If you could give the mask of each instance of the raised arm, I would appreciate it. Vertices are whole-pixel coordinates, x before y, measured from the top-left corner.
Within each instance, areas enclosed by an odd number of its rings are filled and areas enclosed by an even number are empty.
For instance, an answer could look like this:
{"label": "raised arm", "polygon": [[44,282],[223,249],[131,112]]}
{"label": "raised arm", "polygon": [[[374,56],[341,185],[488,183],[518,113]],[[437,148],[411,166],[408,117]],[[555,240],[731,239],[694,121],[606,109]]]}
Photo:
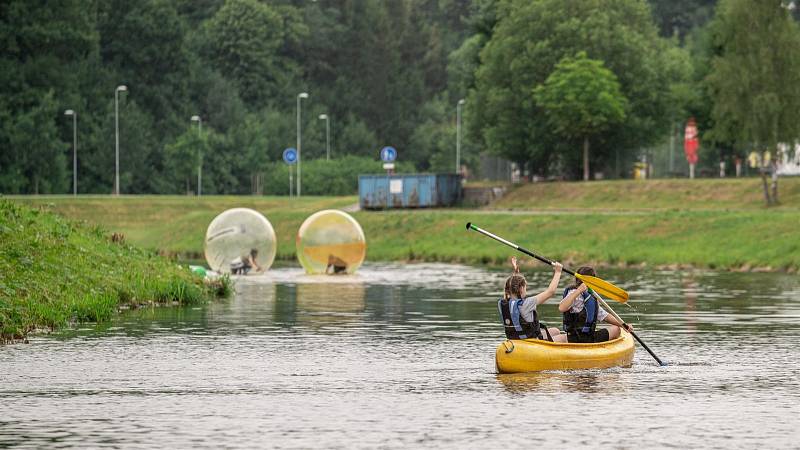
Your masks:
{"label": "raised arm", "polygon": [[583,283],[575,289],[570,292],[567,296],[560,301],[559,306],[559,311],[563,313],[569,311],[577,297],[587,290],[588,287]]}
{"label": "raised arm", "polygon": [[549,285],[546,290],[536,295],[536,301],[537,305],[543,304],[545,302],[554,295],[558,287],[563,267],[561,263],[555,262],[553,263],[554,271],[553,277]]}

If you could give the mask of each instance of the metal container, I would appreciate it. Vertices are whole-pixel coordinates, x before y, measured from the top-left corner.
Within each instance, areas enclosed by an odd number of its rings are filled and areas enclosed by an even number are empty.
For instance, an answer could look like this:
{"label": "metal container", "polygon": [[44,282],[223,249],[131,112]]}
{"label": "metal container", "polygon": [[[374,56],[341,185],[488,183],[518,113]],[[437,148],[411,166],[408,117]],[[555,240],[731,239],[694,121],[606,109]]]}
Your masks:
{"label": "metal container", "polygon": [[361,209],[382,209],[454,206],[460,200],[462,191],[461,186],[460,176],[456,174],[414,174],[408,175],[395,174],[391,175],[359,175],[359,197]]}

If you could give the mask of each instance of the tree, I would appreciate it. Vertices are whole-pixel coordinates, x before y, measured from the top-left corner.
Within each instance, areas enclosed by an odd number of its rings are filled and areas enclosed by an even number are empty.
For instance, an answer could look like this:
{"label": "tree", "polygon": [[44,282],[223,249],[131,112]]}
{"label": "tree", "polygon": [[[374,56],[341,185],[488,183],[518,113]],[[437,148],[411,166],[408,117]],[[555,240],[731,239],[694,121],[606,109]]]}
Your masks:
{"label": "tree", "polygon": [[[768,149],[776,156],[779,143],[794,143],[800,136],[800,30],[781,0],[753,2],[746,0],[724,0],[719,4],[714,25],[715,43],[721,51],[711,61],[712,68],[707,80],[713,101],[711,114],[714,124],[710,133],[712,138],[737,142],[749,142],[762,149]],[[772,197],[767,186],[767,169],[762,170],[762,182],[767,205],[777,203],[777,174],[773,163]]]}
{"label": "tree", "polygon": [[206,42],[208,57],[216,69],[232,78],[236,83],[242,98],[245,102],[252,105],[264,102],[283,93],[281,88],[294,76],[296,71],[288,60],[282,57],[280,51],[284,44],[286,36],[283,19],[275,8],[255,0],[227,0],[224,5],[206,24]]}
{"label": "tree", "polygon": [[535,89],[533,93],[537,103],[544,111],[553,133],[568,139],[581,139],[583,143],[583,180],[588,181],[590,177],[589,164],[589,147],[591,138],[622,122],[625,117],[625,110],[627,106],[627,99],[621,94],[619,83],[616,76],[604,66],[602,61],[589,59],[583,51],[574,58],[566,57],[559,62],[551,75]]}
{"label": "tree", "polygon": [[33,194],[48,193],[60,193],[65,191],[67,186],[64,152],[68,146],[57,138],[57,131],[53,118],[58,115],[52,92],[45,95],[39,104],[32,108],[15,115],[7,130],[2,130],[10,135],[9,144],[17,156],[15,168],[29,183],[16,193],[29,193]]}
{"label": "tree", "polygon": [[694,28],[703,25],[712,17],[714,6],[718,0],[648,0],[651,6],[655,21],[659,28],[662,35],[666,37],[676,36],[682,38]]}
{"label": "tree", "polygon": [[490,152],[500,155],[545,175],[555,159],[560,138],[553,133],[531,93],[534,88],[545,81],[562,58],[584,50],[589,58],[600,60],[618,78],[621,92],[629,101],[625,122],[617,127],[610,128],[597,139],[594,154],[600,163],[607,160],[612,151],[617,149],[630,156],[640,148],[660,139],[670,126],[664,118],[669,99],[666,95],[670,81],[665,70],[665,51],[672,43],[659,37],[646,2],[642,0],[511,0],[498,5],[499,18],[489,41],[481,52],[481,64],[476,73],[475,89],[468,96],[466,117],[469,123],[468,129]]}
{"label": "tree", "polygon": [[201,136],[194,127],[188,127],[184,133],[177,137],[175,141],[165,146],[164,153],[164,173],[168,178],[168,182],[176,192],[182,190],[188,195],[196,191],[197,185],[192,183],[196,176],[200,161],[208,151],[208,137],[210,130],[204,130]]}
{"label": "tree", "polygon": [[[0,70],[0,191],[15,193],[64,193],[67,189],[65,152],[71,147],[61,139],[59,123],[72,129],[62,117],[65,99],[73,100],[79,83],[77,68],[85,55],[97,48],[97,35],[92,15],[86,11],[85,3],[77,0],[67,0],[55,3],[14,0],[0,3]],[[77,108],[72,103],[68,108]]]}

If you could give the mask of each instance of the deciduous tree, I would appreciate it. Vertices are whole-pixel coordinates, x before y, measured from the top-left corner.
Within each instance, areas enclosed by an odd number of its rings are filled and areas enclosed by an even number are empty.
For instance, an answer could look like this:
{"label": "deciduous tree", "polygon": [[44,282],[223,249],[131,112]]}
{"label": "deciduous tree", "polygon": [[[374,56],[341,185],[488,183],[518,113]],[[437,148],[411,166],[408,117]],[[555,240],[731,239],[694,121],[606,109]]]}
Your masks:
{"label": "deciduous tree", "polygon": [[[737,142],[749,142],[762,149],[768,149],[776,156],[778,143],[794,143],[800,136],[800,30],[787,9],[786,2],[775,0],[753,2],[746,0],[722,0],[718,7],[714,26],[715,43],[719,48],[719,55],[712,59],[712,69],[707,78],[713,102],[712,115],[714,125],[711,131],[712,138]],[[773,166],[772,197],[767,187],[766,170],[761,170],[766,204],[777,203],[777,175]]]}
{"label": "deciduous tree", "polygon": [[590,179],[589,160],[590,139],[621,123],[625,117],[625,110],[627,106],[627,99],[621,94],[619,83],[616,76],[604,66],[602,61],[589,59],[584,52],[580,52],[575,58],[566,57],[559,62],[550,76],[533,91],[537,104],[542,108],[553,133],[568,140],[582,139],[583,147],[583,178],[585,182]]}

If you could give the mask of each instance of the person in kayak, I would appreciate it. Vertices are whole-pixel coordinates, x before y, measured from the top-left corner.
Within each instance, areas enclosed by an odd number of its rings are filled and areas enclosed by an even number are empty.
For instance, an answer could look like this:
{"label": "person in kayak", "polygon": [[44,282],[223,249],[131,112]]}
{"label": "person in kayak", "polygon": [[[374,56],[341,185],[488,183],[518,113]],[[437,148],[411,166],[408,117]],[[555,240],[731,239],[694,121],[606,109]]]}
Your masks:
{"label": "person in kayak", "polygon": [[554,272],[552,280],[546,290],[530,298],[526,298],[527,292],[527,282],[525,278],[519,271],[516,258],[512,257],[513,274],[506,280],[503,298],[498,301],[498,309],[504,326],[506,337],[510,339],[525,339],[530,338],[543,339],[556,342],[566,342],[566,336],[562,335],[557,327],[548,328],[539,322],[537,310],[537,306],[544,303],[555,294],[561,275],[563,266],[559,263],[553,263]]}
{"label": "person in kayak", "polygon": [[247,275],[254,266],[259,273],[262,269],[256,262],[258,251],[253,248],[250,252],[242,256],[235,258],[230,264],[232,274]]}
{"label": "person in kayak", "polygon": [[[576,278],[564,291],[563,297],[559,305],[559,311],[563,313],[563,323],[568,343],[580,343],[603,342],[619,337],[622,324],[615,318],[607,313],[599,304],[597,300],[588,290],[588,286]],[[578,274],[596,277],[594,269],[588,266],[578,268]],[[597,322],[605,322],[610,324],[611,328],[596,328]],[[632,331],[633,327],[626,323],[627,331]]]}

